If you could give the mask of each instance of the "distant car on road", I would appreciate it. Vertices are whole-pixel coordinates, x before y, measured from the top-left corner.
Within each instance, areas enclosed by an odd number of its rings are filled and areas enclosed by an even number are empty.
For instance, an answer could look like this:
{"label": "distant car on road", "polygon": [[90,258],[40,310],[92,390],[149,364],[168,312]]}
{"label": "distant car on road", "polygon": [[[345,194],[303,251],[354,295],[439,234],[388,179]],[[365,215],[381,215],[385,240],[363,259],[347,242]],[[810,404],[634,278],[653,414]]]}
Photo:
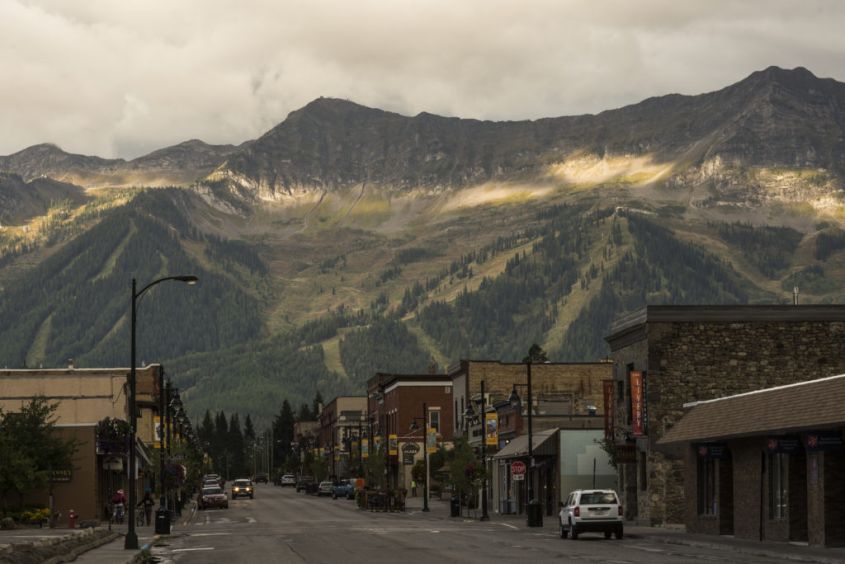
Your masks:
{"label": "distant car on road", "polygon": [[255,476],[254,482],[257,483],[265,483],[265,484],[269,483],[268,473],[257,473]]}
{"label": "distant car on road", "polygon": [[283,487],[294,487],[298,484],[295,476],[291,474],[286,474],[281,477],[279,481],[279,485]]}
{"label": "distant car on road", "polygon": [[319,496],[324,496],[324,495],[328,496],[332,495],[334,486],[333,482],[329,481],[324,481],[319,483],[316,494]]}
{"label": "distant car on road", "polygon": [[295,486],[297,492],[306,491],[308,484],[316,484],[315,479],[310,476],[300,476]]}
{"label": "distant car on road", "polygon": [[198,506],[199,509],[207,509],[211,507],[219,507],[228,509],[228,497],[221,487],[217,486],[203,487]]}
{"label": "distant car on road", "polygon": [[350,499],[355,499],[355,487],[353,483],[348,480],[341,480],[333,485],[332,494],[333,499],[341,498]]}
{"label": "distant car on road", "polygon": [[602,532],[607,540],[614,533],[617,539],[623,539],[623,508],[619,503],[617,493],[612,490],[576,490],[570,493],[566,501],[561,503],[561,509],[559,515],[559,529],[561,538],[566,538],[569,534],[575,541],[581,532]]}
{"label": "distant car on road", "polygon": [[231,493],[232,499],[236,499],[238,497],[249,497],[250,499],[254,499],[254,488],[252,482],[247,479],[236,479],[233,483],[231,489],[232,495]]}

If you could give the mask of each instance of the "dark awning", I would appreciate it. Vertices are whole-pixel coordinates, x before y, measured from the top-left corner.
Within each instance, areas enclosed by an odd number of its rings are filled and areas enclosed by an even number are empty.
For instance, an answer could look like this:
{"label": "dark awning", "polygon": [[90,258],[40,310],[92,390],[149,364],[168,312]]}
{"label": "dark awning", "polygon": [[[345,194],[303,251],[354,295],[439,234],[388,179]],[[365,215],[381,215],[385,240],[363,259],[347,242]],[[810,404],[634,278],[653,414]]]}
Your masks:
{"label": "dark awning", "polygon": [[709,440],[737,438],[749,436],[841,427],[845,425],[845,375],[840,375],[761,390],[685,405],[690,409],[657,443],[667,444]]}
{"label": "dark awning", "polygon": [[[558,429],[548,429],[533,433],[532,440],[534,456],[555,456],[557,452],[556,438]],[[494,455],[494,459],[520,458],[528,456],[528,439],[527,435],[520,435],[514,439]]]}

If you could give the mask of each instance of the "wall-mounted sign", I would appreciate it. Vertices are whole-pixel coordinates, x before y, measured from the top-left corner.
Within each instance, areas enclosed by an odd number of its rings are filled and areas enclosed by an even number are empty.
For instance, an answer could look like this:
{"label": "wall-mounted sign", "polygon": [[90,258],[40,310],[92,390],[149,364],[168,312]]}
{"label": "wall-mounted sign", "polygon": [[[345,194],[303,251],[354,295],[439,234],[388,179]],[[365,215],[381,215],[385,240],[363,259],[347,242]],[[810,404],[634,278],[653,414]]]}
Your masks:
{"label": "wall-mounted sign", "polygon": [[63,470],[54,470],[50,471],[49,476],[49,482],[70,482],[72,478],[72,469],[65,469]]}
{"label": "wall-mounted sign", "polygon": [[843,447],[843,439],[840,431],[833,432],[827,431],[825,432],[809,432],[804,434],[802,438],[805,447],[808,452],[813,452],[839,449]]}
{"label": "wall-mounted sign", "polygon": [[800,439],[796,436],[782,436],[780,437],[769,437],[767,440],[767,450],[771,453],[782,453],[791,454],[799,452],[802,448]]}
{"label": "wall-mounted sign", "polygon": [[107,470],[118,471],[122,471],[124,467],[122,458],[115,456],[109,456],[103,459],[103,469]]}
{"label": "wall-mounted sign", "polygon": [[700,458],[709,459],[721,460],[729,458],[729,451],[726,445],[722,443],[708,443],[706,444],[702,444],[696,445],[697,454]]}
{"label": "wall-mounted sign", "polygon": [[644,373],[640,371],[630,371],[631,400],[632,420],[632,434],[635,436],[642,436],[646,434],[645,391],[645,382]]}
{"label": "wall-mounted sign", "polygon": [[413,465],[415,462],[415,458],[416,454],[420,451],[420,447],[415,443],[407,443],[402,446],[403,465]]}
{"label": "wall-mounted sign", "polygon": [[498,445],[498,418],[497,413],[493,412],[491,413],[485,413],[485,445],[495,446]]}

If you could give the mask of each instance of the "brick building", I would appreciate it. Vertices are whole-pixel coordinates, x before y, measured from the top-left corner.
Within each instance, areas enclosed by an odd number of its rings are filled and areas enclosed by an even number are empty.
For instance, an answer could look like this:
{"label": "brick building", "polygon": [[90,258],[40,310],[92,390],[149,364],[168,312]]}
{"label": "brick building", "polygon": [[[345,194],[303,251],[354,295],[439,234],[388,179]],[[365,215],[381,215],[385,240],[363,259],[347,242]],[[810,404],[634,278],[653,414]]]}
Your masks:
{"label": "brick building", "polygon": [[811,545],[842,545],[845,541],[845,440],[845,375],[831,377],[688,404],[689,410],[660,440],[661,445],[683,444],[687,531],[698,533],[734,535],[738,538],[759,540],[807,542]]}
{"label": "brick building", "polygon": [[[392,487],[404,487],[410,491],[412,465],[404,463],[402,453],[406,445],[414,444],[417,448],[413,461],[423,459],[423,427],[422,423],[424,403],[427,410],[426,426],[437,429],[438,443],[450,444],[453,438],[452,377],[442,374],[400,374],[378,373],[368,381],[368,410],[374,436],[380,436],[385,443],[392,434],[397,436],[398,455],[387,457],[386,466],[388,484]],[[411,431],[412,424],[416,421],[420,430]]]}
{"label": "brick building", "polygon": [[335,398],[323,407],[319,417],[320,426],[319,430],[318,443],[328,459],[329,476],[335,478],[348,477],[353,470],[353,460],[358,452],[353,453],[352,443],[357,441],[361,434],[366,420],[367,398],[363,396],[341,396]]}
{"label": "brick building", "polygon": [[684,454],[673,448],[658,446],[657,441],[682,417],[684,404],[837,374],[845,373],[845,306],[819,305],[795,306],[743,306],[650,306],[615,323],[606,339],[610,346],[614,369],[613,408],[612,422],[619,466],[619,483],[627,518],[650,523],[683,523],[686,505],[683,484]]}

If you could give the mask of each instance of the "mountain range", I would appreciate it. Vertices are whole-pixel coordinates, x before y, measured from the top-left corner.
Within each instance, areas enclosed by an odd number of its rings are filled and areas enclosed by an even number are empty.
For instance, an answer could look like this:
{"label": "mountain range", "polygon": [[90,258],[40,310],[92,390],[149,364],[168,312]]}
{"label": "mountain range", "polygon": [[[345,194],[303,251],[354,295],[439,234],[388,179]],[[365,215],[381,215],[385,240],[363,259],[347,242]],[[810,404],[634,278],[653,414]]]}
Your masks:
{"label": "mountain range", "polygon": [[423,114],[411,117],[326,97],[312,101],[259,138],[237,145],[209,145],[194,139],[130,161],[70,154],[46,143],[0,158],[0,366],[60,365],[72,357],[79,366],[128,363],[127,295],[130,281],[191,270],[203,280],[196,290],[158,287],[145,301],[138,324],[141,358],[165,362],[194,415],[208,408],[249,411],[260,419],[278,411],[283,397],[299,403],[321,393],[362,392],[364,380],[377,370],[438,371],[465,356],[519,360],[534,341],[542,344],[556,360],[594,360],[607,354],[602,338],[613,318],[647,303],[767,303],[788,301],[796,285],[802,301],[842,301],[845,269],[845,84],[803,70],[769,67],[718,91],[692,96],[670,94],[599,114],[496,123]]}

